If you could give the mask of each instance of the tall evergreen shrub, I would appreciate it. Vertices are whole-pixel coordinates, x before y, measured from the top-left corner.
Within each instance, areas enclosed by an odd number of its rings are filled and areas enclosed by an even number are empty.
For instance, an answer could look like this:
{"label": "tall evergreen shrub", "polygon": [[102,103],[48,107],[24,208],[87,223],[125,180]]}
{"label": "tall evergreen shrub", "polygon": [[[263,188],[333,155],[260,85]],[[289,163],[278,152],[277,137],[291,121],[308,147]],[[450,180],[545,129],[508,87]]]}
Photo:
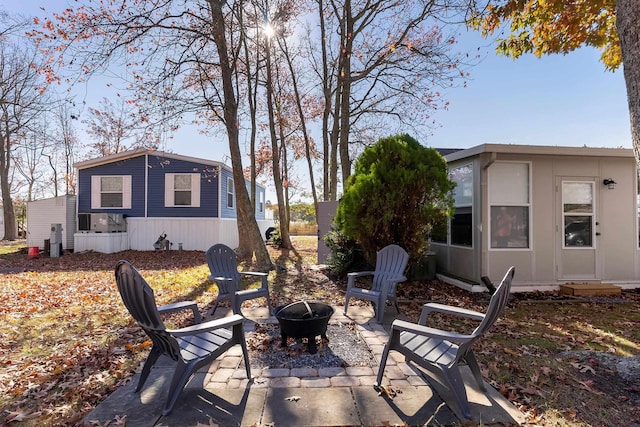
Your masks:
{"label": "tall evergreen shrub", "polygon": [[418,141],[406,134],[402,134],[381,139],[374,145],[365,149],[361,156],[356,161],[354,173],[347,183],[346,189],[339,205],[335,220],[342,233],[356,240],[362,248],[368,261],[374,263],[376,251],[389,244],[397,244],[405,249],[413,260],[418,259],[427,248],[428,238],[432,225],[450,215],[452,208],[451,192],[455,185],[448,177],[446,161],[435,149],[422,146]]}

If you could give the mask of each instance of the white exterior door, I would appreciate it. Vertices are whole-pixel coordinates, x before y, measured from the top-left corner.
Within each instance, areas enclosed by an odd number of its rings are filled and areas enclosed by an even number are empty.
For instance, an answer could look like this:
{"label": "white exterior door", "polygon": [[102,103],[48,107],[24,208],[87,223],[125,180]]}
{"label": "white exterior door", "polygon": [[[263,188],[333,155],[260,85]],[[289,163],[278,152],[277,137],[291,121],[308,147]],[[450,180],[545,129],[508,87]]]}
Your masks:
{"label": "white exterior door", "polygon": [[556,192],[557,206],[559,206],[556,224],[556,236],[559,253],[556,267],[558,280],[599,280],[601,275],[601,262],[598,250],[598,222],[596,206],[597,188],[597,178],[561,177],[556,180]]}

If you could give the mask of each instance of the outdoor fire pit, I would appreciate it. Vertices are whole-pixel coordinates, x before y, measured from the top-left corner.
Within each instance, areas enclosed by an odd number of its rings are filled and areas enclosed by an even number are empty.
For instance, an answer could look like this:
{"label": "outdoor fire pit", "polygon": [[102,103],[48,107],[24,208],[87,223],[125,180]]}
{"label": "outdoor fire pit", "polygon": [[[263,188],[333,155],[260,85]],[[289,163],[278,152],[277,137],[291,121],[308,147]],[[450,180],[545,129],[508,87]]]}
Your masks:
{"label": "outdoor fire pit", "polygon": [[328,323],[335,310],[332,307],[322,302],[316,302],[298,301],[287,305],[274,308],[274,314],[279,322],[282,342],[281,346],[286,348],[288,336],[296,339],[307,338],[308,342],[307,347],[310,354],[315,354],[317,350],[315,339],[318,335],[327,340],[326,332]]}

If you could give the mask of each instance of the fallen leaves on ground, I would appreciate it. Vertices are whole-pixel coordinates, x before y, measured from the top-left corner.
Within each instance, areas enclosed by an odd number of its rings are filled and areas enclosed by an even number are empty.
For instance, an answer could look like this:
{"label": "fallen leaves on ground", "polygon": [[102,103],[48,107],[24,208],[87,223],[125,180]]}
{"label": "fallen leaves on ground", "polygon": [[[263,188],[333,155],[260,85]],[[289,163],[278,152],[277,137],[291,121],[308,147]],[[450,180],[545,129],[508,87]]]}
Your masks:
{"label": "fallen leaves on ground", "polygon": [[391,386],[389,386],[380,385],[376,387],[379,396],[385,396],[392,400],[396,397],[397,393]]}
{"label": "fallen leaves on ground", "polygon": [[[0,425],[74,425],[118,387],[129,380],[147,354],[150,342],[133,322],[121,303],[113,276],[113,269],[118,259],[127,259],[137,267],[154,289],[158,305],[183,300],[196,300],[203,314],[211,308],[217,294],[216,286],[206,280],[208,272],[203,253],[198,251],[164,252],[127,251],[115,254],[77,253],[55,258],[28,258],[25,251],[0,255],[0,299],[0,365]],[[556,356],[563,351],[591,350],[624,356],[640,355],[640,293],[624,293],[628,301],[576,301],[564,303],[558,294],[538,293],[515,296],[498,323],[474,348],[485,378],[525,414],[530,425],[601,426],[640,423],[640,388],[624,381],[613,371],[588,360],[561,359]],[[269,280],[274,307],[300,299],[319,300],[335,305],[343,305],[346,282],[316,266],[316,242],[295,239],[293,251],[268,247],[277,269],[270,273]],[[487,294],[473,294],[440,282],[409,282],[398,285],[398,298],[403,314],[417,322],[422,304],[432,301],[485,312],[488,299]],[[474,322],[453,320],[444,316],[432,316],[430,326],[446,330],[475,328]],[[182,316],[168,320],[178,325],[190,321]],[[125,424],[126,418],[112,419],[110,425]],[[351,300],[356,304],[369,304],[358,300]]]}

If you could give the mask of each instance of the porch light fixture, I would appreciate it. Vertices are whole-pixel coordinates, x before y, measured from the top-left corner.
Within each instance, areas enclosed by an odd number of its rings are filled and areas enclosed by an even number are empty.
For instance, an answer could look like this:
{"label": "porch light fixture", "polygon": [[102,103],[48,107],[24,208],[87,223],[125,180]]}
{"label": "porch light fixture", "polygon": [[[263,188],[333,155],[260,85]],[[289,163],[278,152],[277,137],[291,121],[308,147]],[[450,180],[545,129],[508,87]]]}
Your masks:
{"label": "porch light fixture", "polygon": [[603,185],[607,186],[610,190],[615,188],[615,186],[617,183],[611,178],[607,178],[603,180]]}

